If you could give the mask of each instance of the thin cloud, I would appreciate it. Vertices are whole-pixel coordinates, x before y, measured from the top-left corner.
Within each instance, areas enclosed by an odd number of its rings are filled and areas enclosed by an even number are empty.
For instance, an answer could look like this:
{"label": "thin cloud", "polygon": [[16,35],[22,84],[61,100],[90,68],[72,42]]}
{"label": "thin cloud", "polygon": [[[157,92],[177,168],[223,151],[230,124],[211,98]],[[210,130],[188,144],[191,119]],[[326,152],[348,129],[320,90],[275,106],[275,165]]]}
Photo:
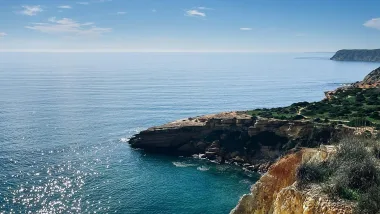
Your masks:
{"label": "thin cloud", "polygon": [[157,10],[156,9],[152,9],[152,12],[157,12]]}
{"label": "thin cloud", "polygon": [[0,39],[8,34],[5,33],[3,32],[0,32]]}
{"label": "thin cloud", "polygon": [[245,31],[251,31],[253,29],[248,27],[247,27],[244,27],[240,28],[240,30]]}
{"label": "thin cloud", "polygon": [[197,7],[197,9],[202,10],[213,10],[213,8],[203,7]]}
{"label": "thin cloud", "polygon": [[22,6],[23,10],[19,12],[21,13],[21,14],[30,16],[34,16],[43,11],[42,7],[39,5],[30,6],[28,5],[24,5]]}
{"label": "thin cloud", "polygon": [[380,30],[380,18],[373,18],[373,19],[366,21],[363,25],[367,27],[372,28],[379,30]]}
{"label": "thin cloud", "polygon": [[117,12],[117,15],[124,15],[128,12],[120,11],[122,12]]}
{"label": "thin cloud", "polygon": [[25,28],[37,31],[44,33],[53,34],[63,34],[67,35],[88,36],[98,36],[105,33],[111,32],[113,30],[110,28],[104,28],[96,27],[94,23],[91,22],[81,23],[78,22],[68,18],[58,19],[55,18],[57,17],[53,17],[49,18],[47,23],[34,23],[30,26],[26,26]]}
{"label": "thin cloud", "polygon": [[185,14],[186,16],[199,17],[206,17],[206,14],[203,12],[201,12],[197,10],[187,10]]}
{"label": "thin cloud", "polygon": [[111,2],[113,0],[98,0],[97,2],[103,3],[106,2]]}
{"label": "thin cloud", "polygon": [[91,3],[87,2],[76,2],[76,4],[83,5],[89,5]]}
{"label": "thin cloud", "polygon": [[58,8],[65,9],[69,9],[73,8],[69,5],[61,5],[63,6],[58,6]]}

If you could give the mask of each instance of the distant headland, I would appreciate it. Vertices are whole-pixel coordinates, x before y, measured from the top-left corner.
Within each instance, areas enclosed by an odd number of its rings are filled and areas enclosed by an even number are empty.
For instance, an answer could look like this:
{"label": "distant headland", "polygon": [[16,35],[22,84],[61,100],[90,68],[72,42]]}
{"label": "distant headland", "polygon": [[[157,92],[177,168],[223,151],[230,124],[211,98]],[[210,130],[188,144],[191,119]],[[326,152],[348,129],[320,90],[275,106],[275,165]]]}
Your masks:
{"label": "distant headland", "polygon": [[354,61],[373,62],[380,62],[380,49],[344,49],[336,52],[334,56],[330,58],[331,60],[340,61]]}

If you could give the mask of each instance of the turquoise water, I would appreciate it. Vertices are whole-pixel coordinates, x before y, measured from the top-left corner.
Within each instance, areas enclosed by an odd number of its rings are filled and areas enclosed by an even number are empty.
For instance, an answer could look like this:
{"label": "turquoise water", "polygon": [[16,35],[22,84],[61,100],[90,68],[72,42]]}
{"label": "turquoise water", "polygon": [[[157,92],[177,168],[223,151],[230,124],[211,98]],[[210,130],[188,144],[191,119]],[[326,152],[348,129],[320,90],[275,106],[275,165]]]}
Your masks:
{"label": "turquoise water", "polygon": [[179,214],[208,213],[228,213],[235,205],[242,194],[249,192],[249,187],[257,180],[258,176],[227,165],[217,165],[190,158],[153,155],[131,149],[126,142],[130,136],[145,128],[181,118],[230,110],[242,110],[260,107],[284,106],[299,101],[315,101],[323,98],[323,91],[335,88],[340,84],[359,80],[380,64],[368,63],[335,62],[328,60],[332,53],[304,54],[252,54],[190,53],[99,54],[80,53],[72,54],[0,53],[0,213],[145,213]]}

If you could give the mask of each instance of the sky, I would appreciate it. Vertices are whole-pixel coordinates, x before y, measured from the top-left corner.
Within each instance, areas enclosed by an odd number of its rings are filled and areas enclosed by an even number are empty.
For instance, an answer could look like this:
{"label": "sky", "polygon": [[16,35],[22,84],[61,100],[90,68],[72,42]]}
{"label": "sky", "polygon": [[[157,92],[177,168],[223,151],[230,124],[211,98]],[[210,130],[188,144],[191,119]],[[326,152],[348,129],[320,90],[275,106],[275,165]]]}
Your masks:
{"label": "sky", "polygon": [[332,52],[342,49],[369,49],[380,48],[380,1],[376,0],[0,0],[0,51],[61,52],[205,52]]}

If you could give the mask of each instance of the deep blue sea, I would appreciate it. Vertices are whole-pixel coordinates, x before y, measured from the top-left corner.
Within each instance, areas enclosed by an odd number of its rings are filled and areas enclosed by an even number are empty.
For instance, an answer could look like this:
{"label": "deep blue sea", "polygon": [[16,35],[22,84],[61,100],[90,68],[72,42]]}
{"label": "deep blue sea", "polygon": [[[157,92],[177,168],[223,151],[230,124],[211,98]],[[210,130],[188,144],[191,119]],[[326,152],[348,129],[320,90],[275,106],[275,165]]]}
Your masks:
{"label": "deep blue sea", "polygon": [[229,110],[243,110],[261,107],[283,106],[300,101],[317,101],[323,99],[324,91],[336,88],[341,84],[359,80],[372,70],[378,67],[379,63],[336,62],[328,60],[332,53],[299,53],[295,54],[251,53],[0,53],[0,213],[88,213],[169,214],[228,213],[236,204],[242,194],[249,192],[249,188],[259,177],[255,174],[250,174],[231,166],[214,164],[190,158],[153,155],[131,149],[127,143],[129,137],[141,130],[177,119]]}

